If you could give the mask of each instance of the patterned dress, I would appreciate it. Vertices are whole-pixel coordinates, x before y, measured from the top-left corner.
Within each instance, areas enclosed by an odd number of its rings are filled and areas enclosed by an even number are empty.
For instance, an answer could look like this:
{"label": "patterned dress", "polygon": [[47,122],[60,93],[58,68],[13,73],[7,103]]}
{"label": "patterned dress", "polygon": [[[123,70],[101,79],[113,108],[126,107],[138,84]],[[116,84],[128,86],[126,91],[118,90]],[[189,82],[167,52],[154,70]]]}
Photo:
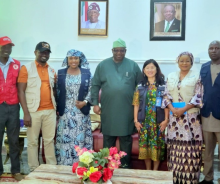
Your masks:
{"label": "patterned dress", "polygon": [[[92,149],[93,141],[91,126],[90,115],[85,115],[75,106],[75,102],[78,98],[78,95],[81,82],[81,74],[77,75],[72,75],[66,74],[66,103],[65,110],[63,116],[60,116],[59,121],[57,128],[56,143],[55,147],[56,149],[55,151],[58,165],[71,165],[78,161],[78,157],[74,147],[76,145],[80,146],[80,149],[84,147],[88,149]],[[85,99],[91,102],[90,92],[89,92]],[[59,93],[59,89],[57,92]],[[90,83],[91,85],[91,80]]]}
{"label": "patterned dress", "polygon": [[[139,159],[150,159],[154,161],[157,161],[164,160],[165,142],[165,135],[164,131],[160,133],[160,128],[158,123],[156,121],[156,93],[157,89],[155,85],[155,84],[148,86],[148,90],[146,96],[146,108],[145,113],[146,111],[145,121],[141,122],[142,128],[143,127],[140,132],[139,145]],[[134,92],[133,105],[139,105],[139,92],[138,90],[137,89],[135,93]]]}
{"label": "patterned dress", "polygon": [[[184,183],[188,184],[197,184],[199,180],[200,171],[202,158],[201,159],[202,153],[201,149],[203,143],[200,116],[198,112],[187,114],[178,118],[170,114],[170,119],[168,127],[167,149],[168,161],[168,170],[173,172],[173,182],[180,184]],[[203,90],[202,85],[200,80],[198,80],[195,87],[194,94],[189,103],[194,105],[199,108],[203,107],[202,106],[202,98]],[[169,92],[166,85],[165,95],[162,102],[162,108],[168,107],[168,104],[172,103],[172,97]],[[185,102],[179,92],[178,95],[178,102]],[[177,86],[178,90],[182,89],[181,88],[181,82],[180,80]]]}

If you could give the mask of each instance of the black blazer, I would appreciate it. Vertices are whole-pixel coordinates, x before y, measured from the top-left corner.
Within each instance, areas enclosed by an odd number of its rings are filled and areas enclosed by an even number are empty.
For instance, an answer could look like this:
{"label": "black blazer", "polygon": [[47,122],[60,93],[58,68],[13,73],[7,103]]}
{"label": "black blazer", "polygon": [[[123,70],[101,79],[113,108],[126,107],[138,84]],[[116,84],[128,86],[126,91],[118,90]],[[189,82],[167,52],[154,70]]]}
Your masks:
{"label": "black blazer", "polygon": [[[58,82],[57,80],[58,85],[58,89],[60,92],[56,99],[57,101],[57,111],[58,111],[60,116],[62,116],[64,113],[66,102],[66,86],[65,88],[66,81],[65,83],[66,79],[67,68],[63,69],[58,70]],[[78,98],[79,101],[83,101],[88,93],[89,87],[90,78],[91,74],[89,69],[86,69],[80,68],[81,74],[81,81]],[[88,102],[85,106],[80,109],[80,110],[84,115],[88,115],[89,113],[91,104]]]}
{"label": "black blazer", "polygon": [[[169,32],[180,32],[180,20],[176,19],[175,18],[168,31]],[[161,21],[155,24],[155,32],[164,32],[164,30],[165,20],[164,20],[162,21]]]}
{"label": "black blazer", "polygon": [[203,107],[200,111],[201,115],[204,117],[209,117],[212,112],[213,117],[214,117],[219,120],[220,120],[220,73],[216,78],[214,83],[212,86],[211,69],[211,61],[208,62],[202,65],[200,73],[201,79],[201,81],[204,87],[203,103],[204,103]]}
{"label": "black blazer", "polygon": [[[138,122],[143,122],[145,121],[145,117],[146,113],[145,114],[146,99],[146,95],[148,90],[148,86],[144,84],[145,85],[140,84],[138,85],[139,97],[139,103],[138,118]],[[156,107],[156,120],[157,124],[159,124],[163,121],[165,120],[165,114],[164,109],[163,109],[160,107]],[[161,87],[157,87],[157,89],[156,96],[162,98],[163,92],[165,90],[165,86],[159,86]]]}

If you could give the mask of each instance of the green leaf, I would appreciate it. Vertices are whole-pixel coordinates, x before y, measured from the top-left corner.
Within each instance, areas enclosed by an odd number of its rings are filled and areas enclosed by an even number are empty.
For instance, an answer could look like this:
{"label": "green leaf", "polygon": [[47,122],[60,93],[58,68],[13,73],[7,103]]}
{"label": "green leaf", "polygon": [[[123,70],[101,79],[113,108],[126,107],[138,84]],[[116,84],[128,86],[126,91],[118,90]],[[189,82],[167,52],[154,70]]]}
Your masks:
{"label": "green leaf", "polygon": [[87,169],[88,165],[82,162],[79,162],[78,166],[82,167],[86,167]]}
{"label": "green leaf", "polygon": [[89,177],[84,175],[83,178],[83,180],[85,180],[89,178]]}
{"label": "green leaf", "polygon": [[96,161],[94,161],[90,163],[90,167],[92,166],[95,167],[96,167],[100,164],[96,163],[94,162]]}
{"label": "green leaf", "polygon": [[99,163],[99,166],[100,164],[103,168],[104,167],[106,163],[106,159],[101,159]]}
{"label": "green leaf", "polygon": [[99,153],[95,152],[93,153],[92,153],[94,157],[97,157],[99,155],[97,154]]}
{"label": "green leaf", "polygon": [[103,148],[103,149],[99,151],[102,153],[103,157],[108,157],[109,155],[109,149],[107,148]]}
{"label": "green leaf", "polygon": [[93,167],[95,167],[95,168],[99,166],[99,164],[94,164]]}
{"label": "green leaf", "polygon": [[89,167],[94,167],[95,163],[94,161],[89,164],[91,166]]}
{"label": "green leaf", "polygon": [[99,158],[102,158],[102,154],[103,153],[99,152],[98,153]]}
{"label": "green leaf", "polygon": [[104,180],[101,178],[98,182],[98,184],[100,184],[104,183]]}

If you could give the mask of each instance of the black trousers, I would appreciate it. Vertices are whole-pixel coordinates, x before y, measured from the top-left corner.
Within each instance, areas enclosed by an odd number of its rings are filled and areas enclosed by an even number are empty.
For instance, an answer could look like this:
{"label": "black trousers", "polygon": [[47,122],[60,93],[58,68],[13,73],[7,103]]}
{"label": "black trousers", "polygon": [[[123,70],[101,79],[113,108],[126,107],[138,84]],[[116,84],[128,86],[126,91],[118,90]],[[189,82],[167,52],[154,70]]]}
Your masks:
{"label": "black trousers", "polygon": [[131,135],[123,136],[115,136],[103,135],[103,148],[108,148],[117,146],[116,145],[116,141],[117,137],[119,137],[120,149],[122,151],[126,152],[127,154],[126,156],[121,159],[121,163],[123,168],[131,168],[130,160],[131,160],[132,143],[132,139]]}
{"label": "black trousers", "polygon": [[[20,151],[19,146],[19,142],[20,122],[19,115],[20,108],[19,104],[11,105],[5,104],[7,103],[4,103],[0,104],[0,155],[2,152],[2,143],[5,130],[5,126],[7,129],[7,134],[9,146],[9,154],[11,162],[11,174],[20,173],[20,169],[19,154]],[[3,169],[2,158],[1,156],[0,163],[0,175],[3,173]]]}

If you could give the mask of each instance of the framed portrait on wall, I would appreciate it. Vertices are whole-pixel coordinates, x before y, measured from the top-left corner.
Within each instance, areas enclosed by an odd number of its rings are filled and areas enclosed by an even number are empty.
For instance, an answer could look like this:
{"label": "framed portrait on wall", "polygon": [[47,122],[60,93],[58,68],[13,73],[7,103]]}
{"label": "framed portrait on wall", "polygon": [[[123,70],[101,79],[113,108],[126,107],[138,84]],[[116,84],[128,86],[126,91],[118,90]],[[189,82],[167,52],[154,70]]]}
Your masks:
{"label": "framed portrait on wall", "polygon": [[88,0],[79,0],[78,22],[78,35],[81,36],[107,36],[108,34],[108,0],[94,0],[96,1]]}
{"label": "framed portrait on wall", "polygon": [[185,40],[185,26],[186,6],[186,0],[151,0],[150,9],[150,40],[154,41],[177,40]]}

